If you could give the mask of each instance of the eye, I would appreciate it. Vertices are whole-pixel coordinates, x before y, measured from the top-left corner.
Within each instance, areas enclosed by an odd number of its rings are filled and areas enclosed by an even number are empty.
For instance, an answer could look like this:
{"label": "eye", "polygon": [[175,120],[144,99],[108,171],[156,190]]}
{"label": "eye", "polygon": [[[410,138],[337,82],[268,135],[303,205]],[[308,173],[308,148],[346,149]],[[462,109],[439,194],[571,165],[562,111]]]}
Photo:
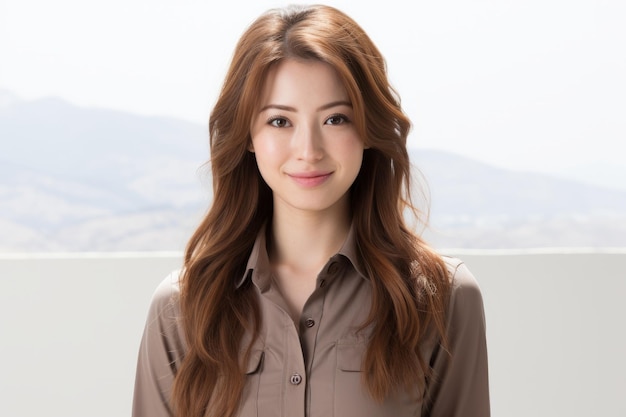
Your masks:
{"label": "eye", "polygon": [[268,124],[269,124],[274,127],[281,128],[287,127],[291,126],[289,121],[286,118],[282,117],[276,116],[269,119],[268,120]]}
{"label": "eye", "polygon": [[325,124],[330,125],[338,125],[346,123],[350,122],[349,121],[349,120],[345,115],[339,114],[335,114],[337,115],[333,115],[326,119]]}

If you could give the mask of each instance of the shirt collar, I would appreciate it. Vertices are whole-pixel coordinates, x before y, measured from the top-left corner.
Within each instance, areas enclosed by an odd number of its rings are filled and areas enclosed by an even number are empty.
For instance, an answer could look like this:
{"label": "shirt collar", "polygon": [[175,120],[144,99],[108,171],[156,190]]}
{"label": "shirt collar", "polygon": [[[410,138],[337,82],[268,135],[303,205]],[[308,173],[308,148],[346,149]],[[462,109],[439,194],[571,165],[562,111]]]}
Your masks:
{"label": "shirt collar", "polygon": [[[237,283],[237,288],[244,284],[247,279],[251,279],[261,292],[267,291],[271,284],[271,271],[266,244],[266,225],[263,225],[258,233],[247,263],[247,265],[244,273]],[[343,257],[348,260],[354,270],[364,279],[368,279],[359,256],[356,239],[356,232],[354,222],[350,228],[348,235],[344,243],[336,255],[330,258],[336,261]]]}
{"label": "shirt collar", "polygon": [[368,280],[368,275],[364,272],[366,271],[359,255],[358,256],[358,251],[356,233],[356,228],[353,221],[351,225],[348,235],[344,243],[340,249],[337,255],[341,255],[346,258],[350,262],[352,266],[361,277]]}

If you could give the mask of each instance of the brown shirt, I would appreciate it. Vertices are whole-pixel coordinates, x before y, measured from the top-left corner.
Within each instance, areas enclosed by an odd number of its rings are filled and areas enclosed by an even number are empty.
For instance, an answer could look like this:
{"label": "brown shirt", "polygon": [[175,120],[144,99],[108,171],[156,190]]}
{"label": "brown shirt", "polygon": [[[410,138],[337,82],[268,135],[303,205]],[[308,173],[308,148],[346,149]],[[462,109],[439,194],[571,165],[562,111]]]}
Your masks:
{"label": "brown shirt", "polygon": [[[448,314],[447,329],[449,352],[443,350],[436,339],[425,340],[422,349],[434,372],[423,393],[395,393],[380,404],[371,398],[361,379],[361,363],[368,341],[366,335],[355,331],[366,318],[370,308],[371,285],[356,257],[355,244],[351,233],[341,250],[329,260],[318,276],[315,290],[305,304],[298,324],[294,325],[283,298],[272,284],[264,234],[260,232],[249,259],[246,272],[237,285],[251,278],[258,292],[263,319],[260,337],[255,343],[246,371],[247,381],[239,412],[240,417],[333,417],[427,417],[485,417],[490,416],[485,325],[481,293],[473,276],[460,260],[443,257],[454,280]],[[184,335],[178,321],[180,314],[178,303],[178,273],[173,273],[164,280],[154,294],[140,348],[134,394],[133,417],[169,417],[173,415],[169,400],[174,377],[186,351]]]}

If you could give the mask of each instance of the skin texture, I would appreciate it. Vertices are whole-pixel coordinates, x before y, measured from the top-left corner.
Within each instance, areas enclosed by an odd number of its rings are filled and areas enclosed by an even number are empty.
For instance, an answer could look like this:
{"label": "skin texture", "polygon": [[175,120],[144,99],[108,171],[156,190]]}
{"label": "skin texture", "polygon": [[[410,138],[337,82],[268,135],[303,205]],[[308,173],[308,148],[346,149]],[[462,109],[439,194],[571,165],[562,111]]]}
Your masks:
{"label": "skin texture", "polygon": [[275,279],[279,289],[287,301],[294,321],[298,320],[302,307],[314,288],[316,276],[331,255],[337,251],[345,239],[350,225],[349,190],[360,170],[363,156],[364,145],[352,122],[353,112],[346,90],[334,69],[321,61],[285,59],[271,69],[266,79],[258,112],[251,124],[251,152],[255,153],[258,168],[263,178],[272,190],[274,207],[271,242],[269,252]]}
{"label": "skin texture", "polygon": [[334,212],[346,209],[347,192],[360,170],[364,146],[352,122],[352,110],[347,93],[338,76],[330,66],[322,62],[286,59],[270,70],[264,86],[260,110],[252,122],[251,131],[252,143],[251,150],[255,153],[259,171],[273,192],[275,209],[281,210],[280,206],[288,206],[294,210],[322,212]]}

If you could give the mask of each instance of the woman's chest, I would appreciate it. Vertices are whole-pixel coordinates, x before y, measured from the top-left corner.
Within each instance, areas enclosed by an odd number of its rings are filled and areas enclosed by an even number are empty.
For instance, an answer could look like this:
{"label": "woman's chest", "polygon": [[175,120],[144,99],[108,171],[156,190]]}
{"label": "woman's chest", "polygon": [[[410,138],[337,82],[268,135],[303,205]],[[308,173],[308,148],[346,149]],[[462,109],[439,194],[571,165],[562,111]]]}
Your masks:
{"label": "woman's chest", "polygon": [[347,417],[420,416],[421,398],[417,392],[396,394],[379,403],[371,398],[363,379],[362,364],[368,342],[368,329],[358,331],[368,316],[371,297],[368,284],[352,280],[352,285],[338,285],[325,291],[314,291],[305,304],[299,322],[295,324],[275,294],[260,295],[263,326],[260,337],[255,343],[246,368],[246,384],[243,394],[239,416],[331,417],[336,416]]}

